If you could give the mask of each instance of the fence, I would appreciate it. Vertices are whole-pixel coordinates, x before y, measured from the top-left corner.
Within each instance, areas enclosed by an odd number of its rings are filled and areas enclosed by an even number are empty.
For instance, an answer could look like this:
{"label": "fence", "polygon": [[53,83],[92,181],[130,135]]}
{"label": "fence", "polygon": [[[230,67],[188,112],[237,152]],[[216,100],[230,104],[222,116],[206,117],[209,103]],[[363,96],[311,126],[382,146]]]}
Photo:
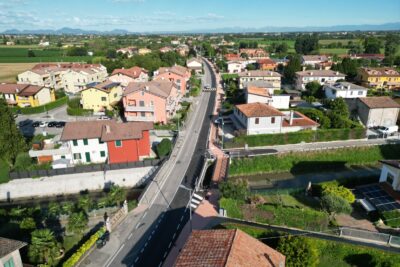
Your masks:
{"label": "fence", "polygon": [[112,164],[104,164],[88,165],[84,165],[67,168],[55,169],[43,170],[21,171],[11,172],[9,175],[10,180],[17,179],[43,177],[62,175],[82,173],[98,172],[102,171],[104,172],[114,170],[134,168],[148,167],[153,166],[159,165],[160,160],[156,159],[149,159],[142,161],[132,162]]}
{"label": "fence", "polygon": [[345,237],[357,239],[368,240],[375,243],[383,244],[395,247],[400,247],[400,237],[398,236],[394,236],[389,234],[374,232],[363,230],[344,227],[340,227],[340,236]]}

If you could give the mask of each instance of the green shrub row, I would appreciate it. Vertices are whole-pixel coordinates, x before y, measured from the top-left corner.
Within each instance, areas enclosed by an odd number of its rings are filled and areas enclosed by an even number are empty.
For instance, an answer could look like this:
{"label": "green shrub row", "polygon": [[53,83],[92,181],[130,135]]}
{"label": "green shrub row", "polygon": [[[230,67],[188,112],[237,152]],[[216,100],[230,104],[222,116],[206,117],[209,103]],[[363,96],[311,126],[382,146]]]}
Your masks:
{"label": "green shrub row", "polygon": [[366,134],[366,130],[363,128],[356,128],[352,129],[320,129],[316,131],[304,131],[285,133],[275,134],[245,135],[239,136],[235,138],[231,141],[225,142],[225,148],[230,148],[243,147],[246,143],[249,147],[262,146],[275,145],[294,144],[304,142],[308,143],[315,142],[319,142],[340,140],[359,139],[364,138]]}
{"label": "green shrub row", "polygon": [[400,211],[396,210],[391,210],[393,211],[386,211],[382,212],[382,216],[384,221],[387,226],[395,228],[399,228],[400,226]]}
{"label": "green shrub row", "polygon": [[67,110],[67,114],[71,116],[83,116],[90,115],[92,114],[92,110],[79,108],[74,108],[68,107]]}
{"label": "green shrub row", "polygon": [[105,228],[102,228],[99,230],[90,237],[74,254],[64,262],[62,266],[65,267],[71,267],[75,266],[82,257],[96,242],[105,232]]}
{"label": "green shrub row", "polygon": [[16,113],[19,112],[23,114],[32,114],[43,113],[50,110],[57,108],[66,104],[68,100],[68,96],[64,96],[64,97],[58,99],[54,101],[47,104],[35,107],[27,107],[23,108],[19,107],[11,107],[12,112]]}

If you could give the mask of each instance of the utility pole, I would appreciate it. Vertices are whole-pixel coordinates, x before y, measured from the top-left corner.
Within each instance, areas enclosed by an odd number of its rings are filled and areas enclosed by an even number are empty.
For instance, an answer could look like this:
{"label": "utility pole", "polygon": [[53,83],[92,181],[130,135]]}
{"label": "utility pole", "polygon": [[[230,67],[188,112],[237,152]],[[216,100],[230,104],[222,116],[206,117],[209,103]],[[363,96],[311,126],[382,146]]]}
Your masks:
{"label": "utility pole", "polygon": [[192,206],[193,189],[191,188],[186,187],[186,186],[182,184],[180,185],[179,186],[179,187],[188,191],[189,191],[190,195],[189,206],[190,215],[189,213],[190,232],[192,232],[193,229],[192,224],[192,209],[191,204]]}

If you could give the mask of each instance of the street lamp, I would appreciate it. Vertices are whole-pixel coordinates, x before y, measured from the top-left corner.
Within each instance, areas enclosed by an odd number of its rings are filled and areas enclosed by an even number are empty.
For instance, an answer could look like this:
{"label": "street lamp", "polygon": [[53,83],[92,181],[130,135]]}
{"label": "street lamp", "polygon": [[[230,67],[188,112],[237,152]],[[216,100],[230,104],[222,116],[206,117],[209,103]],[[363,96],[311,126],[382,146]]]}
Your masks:
{"label": "street lamp", "polygon": [[192,206],[191,208],[192,200],[192,195],[193,189],[189,188],[182,184],[180,184],[179,187],[180,188],[184,189],[188,191],[189,191],[190,195],[189,208],[190,214],[188,215],[190,215],[189,219],[190,223],[190,231],[191,233],[193,228],[192,225]]}

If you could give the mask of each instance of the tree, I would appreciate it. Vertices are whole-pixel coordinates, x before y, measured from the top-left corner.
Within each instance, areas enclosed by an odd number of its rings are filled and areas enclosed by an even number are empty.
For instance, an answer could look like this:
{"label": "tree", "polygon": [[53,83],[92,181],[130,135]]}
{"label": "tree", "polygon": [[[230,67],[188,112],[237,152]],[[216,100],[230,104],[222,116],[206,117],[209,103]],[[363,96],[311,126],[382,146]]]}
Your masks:
{"label": "tree", "polygon": [[256,65],[254,64],[248,64],[246,67],[247,70],[256,70]]}
{"label": "tree", "polygon": [[16,158],[19,153],[25,151],[27,148],[25,141],[21,133],[16,126],[14,117],[10,110],[7,106],[5,100],[0,98],[0,157],[8,162],[13,164]]}
{"label": "tree", "polygon": [[62,42],[60,41],[58,41],[56,45],[58,47],[62,47]]}
{"label": "tree", "polygon": [[347,201],[343,198],[337,195],[336,195],[328,193],[322,196],[321,200],[321,204],[324,209],[331,214],[340,213],[350,214],[353,210],[349,202]]}
{"label": "tree", "polygon": [[398,44],[400,43],[400,39],[398,35],[392,34],[388,34],[385,39],[385,57],[392,57],[396,55]]}
{"label": "tree", "polygon": [[27,56],[30,57],[35,57],[36,56],[33,50],[29,49],[27,53]]}
{"label": "tree", "polygon": [[313,81],[308,83],[307,83],[305,87],[307,95],[309,96],[313,96],[317,98],[322,98],[323,96],[322,85],[317,81]]}
{"label": "tree", "polygon": [[114,203],[118,206],[120,206],[120,203],[124,201],[126,198],[126,192],[124,189],[117,185],[112,185],[110,189],[109,195],[109,199],[110,199],[112,203]]}
{"label": "tree", "polygon": [[74,210],[74,204],[72,202],[68,201],[64,202],[62,202],[61,205],[61,210],[62,214],[66,214],[67,215],[71,214]]}
{"label": "tree", "polygon": [[330,108],[332,113],[339,115],[343,117],[348,118],[350,114],[348,107],[344,99],[340,97],[338,98],[337,98],[328,102],[327,103],[328,107]]}
{"label": "tree", "polygon": [[312,35],[301,35],[296,38],[295,45],[295,49],[298,54],[304,54],[306,55],[312,53],[310,52],[314,52],[318,51],[319,46],[318,45],[318,36],[314,34]]}
{"label": "tree", "polygon": [[48,206],[48,215],[52,217],[58,217],[61,212],[61,208],[60,204],[59,204],[56,202],[50,202]]}
{"label": "tree", "polygon": [[331,181],[333,182],[328,182],[322,183],[321,188],[321,194],[324,195],[329,194],[340,197],[347,201],[348,203],[352,203],[355,201],[355,197],[353,193],[347,188],[343,186],[340,186],[337,181]]}
{"label": "tree", "polygon": [[305,266],[309,267],[313,267],[318,265],[319,261],[318,249],[316,248],[314,242],[313,244],[311,240],[304,237],[297,237],[289,236],[287,237],[279,238],[277,250],[286,256],[286,267],[301,267]]}
{"label": "tree", "polygon": [[31,233],[31,244],[28,249],[28,255],[32,263],[40,264],[46,263],[50,265],[54,263],[56,258],[60,256],[60,244],[57,242],[53,232],[48,229],[39,229],[41,230],[36,230]]}
{"label": "tree", "polygon": [[67,53],[68,56],[87,56],[87,52],[88,52],[86,47],[77,47],[76,46],[68,48]]}
{"label": "tree", "polygon": [[171,152],[172,148],[172,143],[170,139],[166,138],[163,138],[160,143],[156,145],[156,151],[159,158],[163,158],[165,157]]}
{"label": "tree", "polygon": [[275,53],[286,53],[288,51],[288,47],[287,43],[283,42],[283,43],[278,44],[275,49]]}
{"label": "tree", "polygon": [[108,58],[112,58],[113,59],[117,57],[117,53],[115,49],[108,49],[106,53],[106,57]]}
{"label": "tree", "polygon": [[92,200],[88,195],[84,195],[84,196],[79,197],[78,202],[78,207],[86,212],[88,212],[93,205],[93,201]]}
{"label": "tree", "polygon": [[289,57],[289,60],[288,64],[284,68],[283,74],[285,82],[290,83],[294,83],[295,78],[295,74],[296,72],[301,70],[302,69],[301,65],[301,61],[299,56],[297,55]]}
{"label": "tree", "polygon": [[86,214],[82,211],[78,212],[75,212],[70,215],[68,219],[68,221],[67,228],[69,232],[75,233],[79,233],[79,234],[83,233],[86,228],[88,223],[88,219]]}
{"label": "tree", "polygon": [[319,123],[321,129],[327,129],[331,128],[331,122],[329,117],[325,115],[322,111],[315,109],[298,109],[298,111],[315,121]]}
{"label": "tree", "polygon": [[20,223],[19,227],[21,228],[19,229],[24,229],[29,230],[34,229],[36,228],[36,224],[35,220],[31,217],[25,217]]}
{"label": "tree", "polygon": [[366,37],[364,40],[364,53],[369,54],[379,54],[380,52],[380,42],[378,38],[370,36],[372,37]]}
{"label": "tree", "polygon": [[189,50],[188,55],[188,57],[197,57],[197,53],[194,49],[194,48],[191,47]]}
{"label": "tree", "polygon": [[29,154],[25,152],[22,152],[18,154],[15,161],[14,168],[16,170],[22,171],[23,170],[27,170],[31,167],[32,163],[32,159],[29,155]]}
{"label": "tree", "polygon": [[335,64],[332,66],[332,70],[338,71],[342,73],[346,74],[347,78],[351,80],[355,78],[357,75],[357,70],[360,65],[359,64],[357,60],[353,60],[349,58],[343,58],[342,62],[337,64]]}
{"label": "tree", "polygon": [[245,200],[247,197],[249,192],[248,188],[248,184],[247,180],[239,179],[235,179],[237,180],[230,180],[223,182],[219,185],[219,189],[222,194],[223,198],[229,198],[239,200]]}

